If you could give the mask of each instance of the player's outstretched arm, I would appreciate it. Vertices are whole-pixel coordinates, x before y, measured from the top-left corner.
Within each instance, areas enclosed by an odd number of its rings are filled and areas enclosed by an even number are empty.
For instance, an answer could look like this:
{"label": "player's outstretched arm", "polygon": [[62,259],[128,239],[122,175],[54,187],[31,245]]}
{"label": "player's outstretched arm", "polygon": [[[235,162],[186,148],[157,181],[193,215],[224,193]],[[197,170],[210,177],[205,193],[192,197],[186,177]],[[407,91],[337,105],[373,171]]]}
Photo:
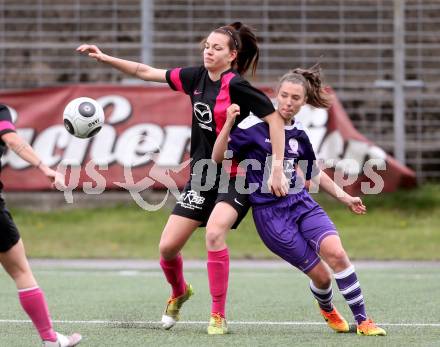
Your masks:
{"label": "player's outstretched arm", "polygon": [[100,62],[108,64],[124,73],[134,76],[146,81],[150,81],[166,83],[166,70],[162,69],[157,69],[142,63],[121,59],[105,54],[95,45],[86,44],[82,44],[75,50],[80,53],[86,54],[90,57],[95,59]]}
{"label": "player's outstretched arm", "polygon": [[278,197],[287,195],[289,190],[289,183],[284,173],[283,167],[285,142],[284,122],[281,116],[276,111],[262,119],[269,124],[270,139],[272,146],[272,157],[273,155],[271,173],[267,183],[270,191]]}
{"label": "player's outstretched arm", "polygon": [[227,149],[230,132],[235,122],[236,117],[240,114],[240,106],[236,104],[231,104],[227,110],[227,117],[224,125],[217,138],[213,148],[212,156],[212,160],[217,163],[221,163],[224,158],[225,152]]}
{"label": "player's outstretched arm", "polygon": [[51,181],[53,187],[56,186],[61,188],[65,187],[64,178],[59,172],[53,170],[43,163],[37,154],[30,145],[14,132],[10,132],[5,134],[1,136],[2,141],[21,158],[42,171],[45,176]]}
{"label": "player's outstretched arm", "polygon": [[319,184],[319,187],[323,189],[327,193],[348,207],[353,213],[358,214],[366,214],[366,206],[364,206],[360,197],[354,197],[350,195],[341,189],[325,172],[321,170],[319,174],[312,179],[313,184]]}

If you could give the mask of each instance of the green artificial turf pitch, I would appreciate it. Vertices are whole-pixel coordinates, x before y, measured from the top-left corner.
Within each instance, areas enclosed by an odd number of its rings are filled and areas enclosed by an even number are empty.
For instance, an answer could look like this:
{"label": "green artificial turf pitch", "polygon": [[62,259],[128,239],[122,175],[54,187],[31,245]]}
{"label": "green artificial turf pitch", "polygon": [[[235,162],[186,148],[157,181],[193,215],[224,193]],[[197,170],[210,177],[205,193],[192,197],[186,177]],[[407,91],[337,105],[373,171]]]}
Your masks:
{"label": "green artificial turf pitch", "polygon": [[[259,268],[257,263],[254,269],[232,268],[227,308],[230,334],[223,336],[207,336],[206,325],[209,317],[210,303],[206,271],[202,269],[186,270],[186,280],[194,285],[195,295],[184,305],[181,322],[169,331],[160,330],[159,322],[170,290],[159,269],[147,271],[39,268],[34,272],[46,294],[56,329],[63,333],[78,331],[85,337],[80,346],[106,347],[124,346],[311,346],[440,346],[440,267],[432,265],[426,268],[399,265],[396,269],[382,268],[360,268],[358,272],[369,315],[387,330],[388,337],[368,337],[358,336],[354,333],[336,334],[327,327],[321,317],[309,291],[307,278],[296,270],[285,268]],[[40,341],[27,317],[20,308],[14,284],[2,271],[0,277],[0,346],[40,346]],[[352,323],[354,319],[338,291],[335,295],[335,302],[339,311]]]}

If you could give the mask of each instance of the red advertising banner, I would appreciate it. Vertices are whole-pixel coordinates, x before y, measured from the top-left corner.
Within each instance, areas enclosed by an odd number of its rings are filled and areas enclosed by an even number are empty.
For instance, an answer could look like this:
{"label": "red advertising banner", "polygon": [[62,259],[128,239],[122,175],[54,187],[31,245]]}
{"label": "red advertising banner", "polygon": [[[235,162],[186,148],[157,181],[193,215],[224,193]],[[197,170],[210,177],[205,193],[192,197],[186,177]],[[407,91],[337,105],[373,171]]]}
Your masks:
{"label": "red advertising banner", "polygon": [[[77,167],[68,171],[69,187],[73,188],[94,190],[96,195],[100,189],[124,189],[138,185],[140,189],[169,187],[174,185],[181,189],[189,176],[188,155],[191,131],[191,104],[187,96],[164,87],[97,85],[72,85],[67,87],[46,88],[24,91],[0,92],[0,103],[8,105],[15,118],[16,132],[30,143],[41,157],[44,163],[54,168],[61,164]],[[415,173],[396,161],[354,129],[341,104],[337,101],[328,111],[305,106],[297,116],[307,130],[318,157],[324,159],[323,163],[329,173],[340,180],[347,190],[367,193],[364,188],[392,191],[399,187],[415,185]],[[106,123],[97,136],[89,139],[79,139],[72,136],[65,130],[62,117],[64,108],[70,100],[83,96],[94,98],[103,106],[106,116]],[[21,159],[12,150],[3,155],[1,179],[8,191],[35,191],[49,189],[49,185],[40,172]],[[381,187],[379,176],[384,181]]]}

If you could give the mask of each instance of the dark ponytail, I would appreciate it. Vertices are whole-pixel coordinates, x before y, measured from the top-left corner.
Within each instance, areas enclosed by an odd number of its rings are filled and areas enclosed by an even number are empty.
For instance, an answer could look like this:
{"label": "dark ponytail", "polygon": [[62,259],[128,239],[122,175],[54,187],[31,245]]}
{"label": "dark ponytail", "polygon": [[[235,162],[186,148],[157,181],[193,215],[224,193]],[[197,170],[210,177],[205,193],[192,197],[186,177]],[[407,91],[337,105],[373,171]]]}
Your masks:
{"label": "dark ponytail", "polygon": [[244,75],[252,67],[252,75],[254,75],[258,64],[259,56],[259,49],[256,36],[251,28],[239,22],[235,22],[229,25],[221,27],[212,32],[221,33],[229,37],[229,48],[232,50],[237,50],[237,58],[233,61],[232,66],[237,69],[237,70],[240,75]]}
{"label": "dark ponytail", "polygon": [[331,106],[332,102],[332,98],[330,94],[325,91],[322,85],[321,70],[319,63],[308,69],[297,68],[290,71],[281,77],[278,84],[278,90],[283,82],[288,82],[301,85],[304,87],[307,100],[306,102],[311,105],[315,107],[322,108],[327,108]]}

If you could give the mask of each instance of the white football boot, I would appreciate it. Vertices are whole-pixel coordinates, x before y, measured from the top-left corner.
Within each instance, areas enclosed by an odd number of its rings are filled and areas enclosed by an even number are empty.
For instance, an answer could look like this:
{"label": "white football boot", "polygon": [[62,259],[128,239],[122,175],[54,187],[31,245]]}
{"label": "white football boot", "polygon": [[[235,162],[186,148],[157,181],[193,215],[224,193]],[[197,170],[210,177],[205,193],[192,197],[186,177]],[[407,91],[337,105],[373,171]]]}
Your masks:
{"label": "white football boot", "polygon": [[75,333],[69,336],[65,336],[56,332],[57,337],[57,341],[54,342],[50,341],[43,341],[43,347],[70,347],[77,346],[80,342],[82,340],[82,336],[79,334]]}

